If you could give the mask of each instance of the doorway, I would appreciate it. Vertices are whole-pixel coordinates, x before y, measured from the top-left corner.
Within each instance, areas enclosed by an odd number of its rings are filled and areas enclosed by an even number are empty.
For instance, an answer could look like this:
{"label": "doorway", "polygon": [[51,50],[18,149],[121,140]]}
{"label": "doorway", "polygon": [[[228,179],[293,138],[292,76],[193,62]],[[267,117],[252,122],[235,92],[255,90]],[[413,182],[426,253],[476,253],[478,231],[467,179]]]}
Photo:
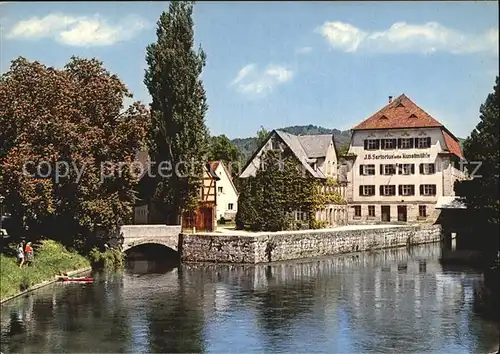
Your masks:
{"label": "doorway", "polygon": [[407,206],[399,206],[397,207],[398,215],[398,221],[402,222],[406,222],[407,220]]}
{"label": "doorway", "polygon": [[381,206],[381,221],[384,222],[390,222],[391,217],[390,212],[390,206]]}
{"label": "doorway", "polygon": [[197,230],[201,230],[205,231],[212,232],[214,231],[213,227],[214,219],[214,208],[210,207],[200,207],[199,209],[197,221],[196,226]]}

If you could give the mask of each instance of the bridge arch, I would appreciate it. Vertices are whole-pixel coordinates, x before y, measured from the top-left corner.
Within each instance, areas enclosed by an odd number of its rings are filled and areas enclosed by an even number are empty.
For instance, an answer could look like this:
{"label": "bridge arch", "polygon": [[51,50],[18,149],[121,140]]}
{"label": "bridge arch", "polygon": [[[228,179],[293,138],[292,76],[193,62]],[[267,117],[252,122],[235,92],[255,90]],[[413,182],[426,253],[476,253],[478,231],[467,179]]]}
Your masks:
{"label": "bridge arch", "polygon": [[171,251],[178,252],[178,245],[173,245],[172,242],[161,240],[155,240],[141,239],[135,241],[131,243],[125,244],[123,245],[122,250],[125,254],[135,249],[142,248],[139,246],[151,245],[162,246],[170,250]]}
{"label": "bridge arch", "polygon": [[164,246],[176,252],[179,252],[179,235],[181,231],[181,225],[125,225],[120,227],[119,231],[122,242],[122,249],[124,253],[131,249],[146,244],[155,244]]}

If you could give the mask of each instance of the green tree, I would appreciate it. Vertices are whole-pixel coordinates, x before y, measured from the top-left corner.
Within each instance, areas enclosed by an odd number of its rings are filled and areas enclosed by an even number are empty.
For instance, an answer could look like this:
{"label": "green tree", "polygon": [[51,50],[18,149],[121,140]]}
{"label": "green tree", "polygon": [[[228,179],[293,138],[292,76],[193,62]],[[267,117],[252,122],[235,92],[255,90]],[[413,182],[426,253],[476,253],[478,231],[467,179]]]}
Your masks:
{"label": "green tree", "polygon": [[338,152],[339,156],[346,156],[344,155],[348,154],[349,148],[349,146],[347,146],[343,145],[345,146],[341,146],[338,148]]}
{"label": "green tree", "polygon": [[267,138],[269,134],[269,133],[262,125],[261,127],[257,133],[257,149],[260,148]]}
{"label": "green tree", "polygon": [[222,161],[228,166],[234,164],[239,163],[241,159],[241,154],[239,150],[234,143],[229,140],[224,134],[219,136],[213,136],[210,138],[209,151],[208,159],[212,161]]}
{"label": "green tree", "polygon": [[152,97],[151,109],[152,121],[149,149],[150,154],[156,162],[167,161],[174,169],[171,174],[158,175],[152,182],[156,185],[153,199],[164,216],[166,223],[177,224],[183,211],[195,209],[198,198],[198,194],[208,147],[208,130],[205,124],[205,115],[208,108],[205,91],[200,77],[207,57],[200,46],[198,51],[194,51],[194,25],[192,17],[194,2],[188,1],[171,1],[167,12],[162,13],[157,24],[157,41],[147,47],[146,59],[148,66],[146,70],[144,82]]}
{"label": "green tree", "polygon": [[222,161],[228,169],[230,173],[236,188],[239,189],[239,174],[241,173],[241,169],[243,165],[243,156],[240,151],[232,141],[228,139],[224,134],[219,136],[213,136],[210,138],[209,151],[208,159],[212,161]]}
{"label": "green tree", "polygon": [[236,225],[239,230],[248,227],[254,231],[276,231],[296,228],[298,226],[292,222],[292,212],[300,209],[309,215],[309,228],[321,228],[323,223],[316,220],[314,215],[316,210],[329,203],[345,204],[343,198],[334,191],[323,191],[323,187],[333,187],[335,183],[329,180],[321,181],[311,176],[304,171],[304,167],[287,148],[284,152],[273,150],[268,150],[261,156],[262,166],[256,173],[255,177],[250,177],[242,179],[240,192],[238,200],[238,209],[236,217]]}
{"label": "green tree", "polygon": [[464,142],[463,146],[464,156],[469,165],[469,173],[474,172],[475,166],[473,163],[477,162],[481,164],[475,175],[471,175],[472,179],[456,182],[455,187],[456,194],[465,198],[465,202],[469,210],[475,214],[474,220],[477,221],[478,226],[484,229],[484,227],[493,228],[498,238],[498,230],[500,210],[500,203],[498,198],[499,182],[500,155],[498,146],[499,138],[500,101],[499,82],[499,77],[497,76],[494,88],[494,92],[488,95],[485,102],[480,108],[480,121],[470,135]]}
{"label": "green tree", "polygon": [[0,83],[0,194],[6,197],[5,202],[19,226],[25,223],[35,232],[32,236],[43,234],[58,239],[67,244],[77,235],[85,237],[98,225],[110,229],[129,220],[134,202],[134,188],[137,182],[131,167],[120,163],[133,161],[136,153],[145,139],[149,125],[149,113],[144,106],[136,102],[123,111],[124,98],[132,96],[117,76],[104,69],[101,62],[95,59],[90,60],[73,57],[61,71],[21,57],[12,62],[10,70],[1,75]]}

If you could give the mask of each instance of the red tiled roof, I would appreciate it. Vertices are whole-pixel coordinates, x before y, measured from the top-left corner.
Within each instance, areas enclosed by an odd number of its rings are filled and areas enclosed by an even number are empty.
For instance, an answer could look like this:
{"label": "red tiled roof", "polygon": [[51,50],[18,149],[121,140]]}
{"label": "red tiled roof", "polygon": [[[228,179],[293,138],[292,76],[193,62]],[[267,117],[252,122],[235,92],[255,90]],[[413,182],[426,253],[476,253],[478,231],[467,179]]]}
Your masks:
{"label": "red tiled roof", "polygon": [[208,162],[211,167],[213,170],[214,172],[217,169],[221,161],[210,161]]}
{"label": "red tiled roof", "polygon": [[[209,161],[208,163],[212,169],[213,172],[216,176],[215,172],[219,165],[223,165],[222,166],[231,184],[236,192],[238,193],[238,192],[235,186],[230,172],[222,160],[217,160],[219,161]],[[217,176],[217,178],[218,178],[220,179],[221,178]]]}
{"label": "red tiled roof", "polygon": [[444,139],[445,144],[447,149],[450,154],[453,154],[460,158],[463,158],[462,149],[461,151],[460,143],[445,130],[443,129],[442,131]]}
{"label": "red tiled roof", "polygon": [[353,130],[389,129],[404,128],[441,127],[446,149],[449,153],[461,158],[463,157],[459,141],[450,133],[446,129],[443,125],[418,106],[404,94],[402,94],[373,115],[354,127]]}
{"label": "red tiled roof", "polygon": [[405,128],[428,127],[442,127],[442,124],[436,120],[418,106],[404,94],[402,94],[373,115],[354,127],[353,130],[384,129]]}

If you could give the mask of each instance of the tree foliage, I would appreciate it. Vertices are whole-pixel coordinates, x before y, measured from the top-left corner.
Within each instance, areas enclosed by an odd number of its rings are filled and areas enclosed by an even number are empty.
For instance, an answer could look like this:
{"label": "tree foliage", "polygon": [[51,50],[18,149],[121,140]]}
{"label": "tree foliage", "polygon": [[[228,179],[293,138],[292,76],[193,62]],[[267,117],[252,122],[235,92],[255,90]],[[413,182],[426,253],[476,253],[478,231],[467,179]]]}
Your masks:
{"label": "tree foliage", "polygon": [[[480,108],[480,121],[470,135],[464,142],[463,146],[464,156],[468,162],[481,162],[480,167],[471,180],[458,181],[455,185],[456,194],[465,198],[465,202],[468,208],[473,211],[477,211],[478,219],[480,223],[485,222],[498,228],[500,211],[500,203],[498,198],[499,186],[500,152],[498,144],[499,140],[500,128],[499,122],[500,116],[500,104],[499,77],[497,76],[494,88],[494,92],[488,95],[485,102]],[[471,168],[475,167],[471,165],[469,173]]]}
{"label": "tree foliage", "polygon": [[[49,234],[66,242],[76,234],[85,235],[99,225],[109,229],[123,222],[131,215],[134,199],[133,188],[137,182],[129,165],[124,164],[101,182],[101,164],[118,163],[131,162],[144,140],[149,126],[149,113],[144,106],[136,102],[123,111],[124,98],[132,96],[120,79],[103,68],[102,61],[73,57],[61,71],[20,57],[12,62],[10,69],[1,76],[0,87],[0,194],[6,197],[5,203],[20,226],[22,220],[39,232]],[[46,167],[36,170],[40,163],[44,163]],[[69,171],[62,165],[63,161],[69,165]],[[59,162],[61,167],[57,174],[55,168]],[[22,172],[26,162],[27,170]]]}
{"label": "tree foliage", "polygon": [[239,188],[239,174],[241,173],[241,169],[243,165],[243,157],[238,148],[224,135],[214,136],[210,137],[209,152],[208,159],[212,161],[222,161],[228,169],[234,184],[237,189]]}
{"label": "tree foliage", "polygon": [[197,52],[193,48],[194,44],[193,2],[187,1],[171,1],[167,12],[162,13],[157,24],[157,40],[147,47],[146,60],[148,65],[144,81],[152,97],[151,109],[152,127],[149,142],[149,152],[155,162],[167,161],[178,170],[169,177],[163,177],[157,174],[157,178],[151,181],[156,185],[153,200],[160,206],[166,222],[175,224],[179,222],[179,217],[183,211],[195,208],[197,201],[208,145],[208,130],[205,124],[205,114],[208,108],[205,91],[200,77],[205,63],[205,54],[201,48]]}
{"label": "tree foliage", "polygon": [[210,138],[209,151],[208,159],[212,161],[223,161],[226,165],[230,165],[233,163],[239,163],[241,160],[241,155],[239,150],[224,134],[219,136],[213,136]]}
{"label": "tree foliage", "polygon": [[293,217],[293,212],[300,209],[308,215],[309,228],[318,228],[325,225],[315,219],[315,211],[330,203],[341,204],[345,203],[342,197],[336,193],[334,189],[336,182],[330,180],[322,181],[311,176],[306,172],[298,159],[287,149],[283,152],[275,150],[269,150],[262,155],[262,165],[254,177],[244,178],[240,183],[241,187],[238,202],[238,210],[236,218],[237,227],[241,229],[247,227],[254,231],[275,231],[292,229],[296,228]]}
{"label": "tree foliage", "polygon": [[262,125],[261,127],[257,132],[257,149],[261,147],[263,145],[269,134],[269,133]]}

